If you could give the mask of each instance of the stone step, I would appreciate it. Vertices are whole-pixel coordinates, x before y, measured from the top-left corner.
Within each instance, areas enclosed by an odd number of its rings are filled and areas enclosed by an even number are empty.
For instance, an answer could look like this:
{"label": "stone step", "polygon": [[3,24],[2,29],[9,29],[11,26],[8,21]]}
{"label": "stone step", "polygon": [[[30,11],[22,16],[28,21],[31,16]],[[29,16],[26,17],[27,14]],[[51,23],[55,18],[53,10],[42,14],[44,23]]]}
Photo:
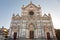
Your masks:
{"label": "stone step", "polygon": [[[18,38],[15,40],[46,40],[48,39],[36,38],[32,39],[26,38]],[[12,38],[8,38],[5,40],[14,40]],[[52,40],[56,40],[54,39],[49,39]]]}

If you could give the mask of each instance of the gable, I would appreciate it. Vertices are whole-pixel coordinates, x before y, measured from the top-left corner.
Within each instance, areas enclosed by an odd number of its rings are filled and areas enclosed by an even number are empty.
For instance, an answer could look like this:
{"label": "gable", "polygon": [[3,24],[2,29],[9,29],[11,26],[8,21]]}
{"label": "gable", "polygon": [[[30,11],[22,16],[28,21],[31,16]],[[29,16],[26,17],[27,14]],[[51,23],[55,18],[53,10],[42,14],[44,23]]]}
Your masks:
{"label": "gable", "polygon": [[29,4],[23,8],[26,10],[37,10],[41,8],[39,7],[38,7],[31,2],[29,3],[31,4]]}

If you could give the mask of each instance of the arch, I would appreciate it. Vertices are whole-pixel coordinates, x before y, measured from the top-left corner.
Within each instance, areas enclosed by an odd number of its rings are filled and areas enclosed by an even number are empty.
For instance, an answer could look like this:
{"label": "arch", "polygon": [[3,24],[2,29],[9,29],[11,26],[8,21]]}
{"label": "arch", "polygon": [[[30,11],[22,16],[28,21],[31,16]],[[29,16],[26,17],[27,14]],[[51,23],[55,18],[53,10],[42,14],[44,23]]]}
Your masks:
{"label": "arch", "polygon": [[30,23],[29,26],[31,25],[35,26],[34,25],[33,23]]}
{"label": "arch", "polygon": [[27,24],[27,27],[28,29],[30,25],[33,24],[35,28],[36,24],[32,21],[34,20],[30,20]]}
{"label": "arch", "polygon": [[29,26],[28,30],[29,28],[29,37],[30,39],[34,39],[34,24],[32,23],[30,23]]}
{"label": "arch", "polygon": [[28,27],[29,31],[30,31],[35,29],[35,25],[32,23],[30,23]]}

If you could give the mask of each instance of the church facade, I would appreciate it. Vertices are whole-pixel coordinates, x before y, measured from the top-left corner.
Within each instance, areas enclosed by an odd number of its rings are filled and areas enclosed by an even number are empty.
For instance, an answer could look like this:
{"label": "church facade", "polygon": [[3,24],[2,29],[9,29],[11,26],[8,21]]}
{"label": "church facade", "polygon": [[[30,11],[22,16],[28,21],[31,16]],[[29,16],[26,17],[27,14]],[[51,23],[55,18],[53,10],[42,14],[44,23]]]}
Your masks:
{"label": "church facade", "polygon": [[39,40],[37,39],[41,40],[39,39],[43,40],[41,39],[45,40],[52,39],[52,40],[56,40],[55,30],[54,29],[51,16],[49,12],[48,15],[44,14],[43,16],[42,13],[40,5],[38,6],[37,6],[31,2],[26,6],[23,5],[22,8],[21,17],[18,13],[17,15],[13,14],[11,21],[9,32],[9,35],[12,39],[14,35],[15,36],[18,38],[22,39],[26,38],[27,39],[32,39]]}

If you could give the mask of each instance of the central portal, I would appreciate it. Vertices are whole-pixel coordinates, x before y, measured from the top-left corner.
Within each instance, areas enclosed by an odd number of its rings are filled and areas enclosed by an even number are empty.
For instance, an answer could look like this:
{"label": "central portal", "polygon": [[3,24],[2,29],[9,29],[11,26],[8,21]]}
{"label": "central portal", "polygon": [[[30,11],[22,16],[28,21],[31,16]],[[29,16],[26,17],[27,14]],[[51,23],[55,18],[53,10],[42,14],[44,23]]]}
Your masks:
{"label": "central portal", "polygon": [[29,26],[29,37],[30,39],[34,39],[34,27],[35,27],[33,23],[30,23]]}
{"label": "central portal", "polygon": [[34,31],[30,31],[30,39],[34,39]]}

